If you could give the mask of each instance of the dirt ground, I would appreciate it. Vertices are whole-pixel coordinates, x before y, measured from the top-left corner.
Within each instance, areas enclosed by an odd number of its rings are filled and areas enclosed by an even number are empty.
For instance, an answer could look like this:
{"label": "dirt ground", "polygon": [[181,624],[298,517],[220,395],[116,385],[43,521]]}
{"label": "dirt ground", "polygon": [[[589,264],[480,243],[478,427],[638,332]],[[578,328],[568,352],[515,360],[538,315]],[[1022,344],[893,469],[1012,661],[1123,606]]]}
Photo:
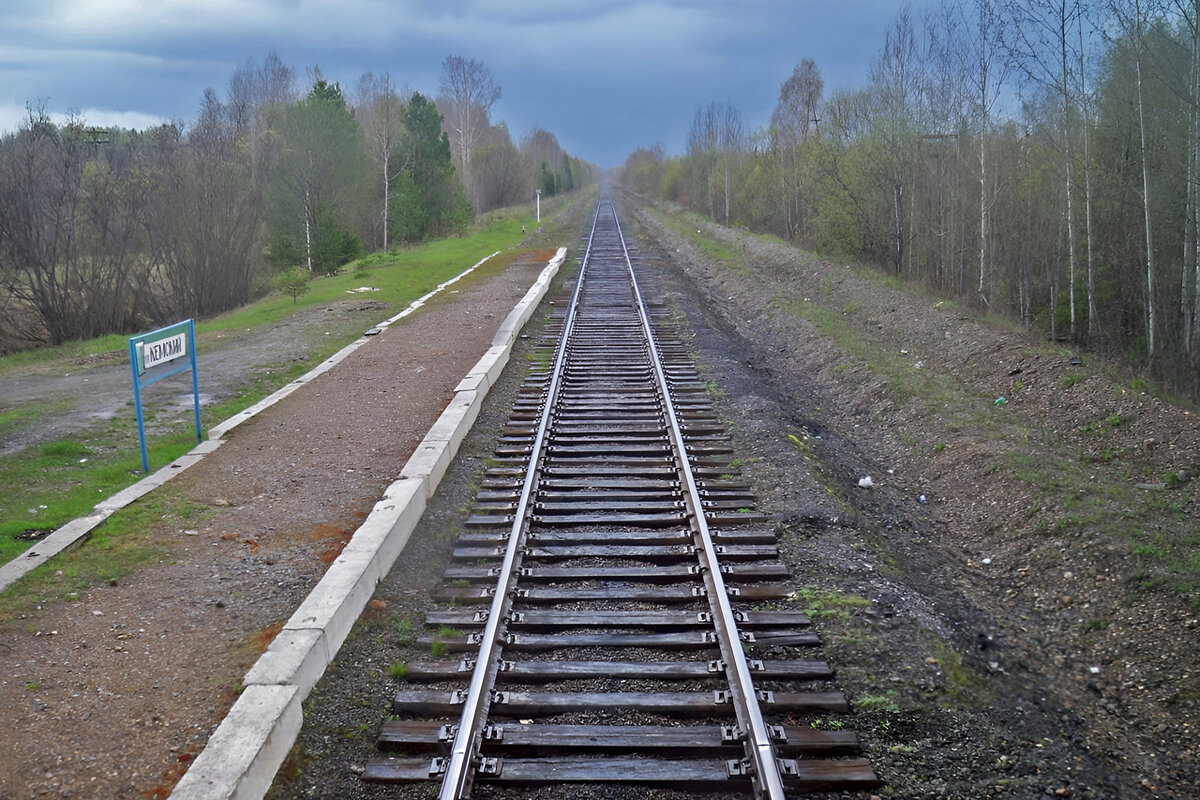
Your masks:
{"label": "dirt ground", "polygon": [[[667,300],[692,327],[694,351],[764,510],[775,520],[786,559],[811,602],[829,661],[856,710],[850,721],[886,786],[879,795],[903,798],[1200,798],[1197,609],[1144,565],[1134,543],[1106,534],[1094,520],[1078,523],[1070,493],[1099,494],[1107,484],[1145,485],[1131,506],[1113,493],[1111,515],[1138,514],[1146,531],[1169,536],[1200,518],[1200,427],[1195,416],[1130,389],[1093,358],[1057,349],[843,268],[742,233],[704,226],[741,257],[737,270],[710,259],[677,234],[621,205],[622,221],[650,296]],[[10,666],[0,682],[6,732],[0,734],[0,797],[163,798],[230,705],[240,678],[400,466],[472,362],[468,342],[485,341],[539,268],[532,261],[421,312],[332,373],[234,434],[217,455],[167,487],[168,503],[202,507],[187,520],[171,515],[150,533],[170,556],[118,585],[97,587],[73,602],[52,602],[0,627],[0,649]],[[406,550],[305,707],[305,727],[271,798],[394,798],[357,780],[396,685],[385,670],[410,649],[401,632],[419,625],[519,383],[519,369],[509,367]],[[796,302],[812,302],[839,314],[919,375],[946,384],[943,404],[916,399],[793,312]],[[1034,467],[1062,475],[1051,493]],[[412,331],[455,331],[431,342]],[[582,217],[562,241],[581,233]]]}

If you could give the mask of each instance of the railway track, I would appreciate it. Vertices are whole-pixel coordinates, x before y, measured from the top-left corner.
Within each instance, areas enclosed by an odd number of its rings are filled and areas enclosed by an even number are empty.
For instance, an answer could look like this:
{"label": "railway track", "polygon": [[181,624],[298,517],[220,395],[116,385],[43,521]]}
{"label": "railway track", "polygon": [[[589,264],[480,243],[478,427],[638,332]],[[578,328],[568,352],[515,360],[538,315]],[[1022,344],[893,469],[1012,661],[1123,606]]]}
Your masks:
{"label": "railway track", "polygon": [[426,637],[434,659],[410,664],[378,743],[388,754],[368,763],[362,778],[372,782],[439,782],[442,800],[484,793],[486,787],[582,784],[670,787],[686,791],[716,790],[774,799],[801,792],[868,789],[880,785],[851,731],[814,726],[849,710],[826,663],[806,657],[819,642],[803,613],[789,609],[789,573],[778,559],[774,533],[733,465],[732,449],[668,314],[643,300],[612,204],[604,198],[597,209],[576,288],[556,342],[545,344],[545,366],[528,375],[446,573],[436,609],[426,615]]}

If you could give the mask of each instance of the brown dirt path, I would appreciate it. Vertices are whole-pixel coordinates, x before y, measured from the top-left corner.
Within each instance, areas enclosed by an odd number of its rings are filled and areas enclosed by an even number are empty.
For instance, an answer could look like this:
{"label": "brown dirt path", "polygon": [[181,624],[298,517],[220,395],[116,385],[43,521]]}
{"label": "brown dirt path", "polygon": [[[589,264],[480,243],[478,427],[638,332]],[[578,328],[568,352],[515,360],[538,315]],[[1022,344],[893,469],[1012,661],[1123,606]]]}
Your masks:
{"label": "brown dirt path", "polygon": [[[497,275],[475,280],[387,330],[334,369],[234,431],[221,449],[137,505],[149,505],[148,522],[132,534],[160,555],[128,576],[67,599],[35,600],[25,612],[0,624],[0,655],[8,666],[0,677],[0,708],[5,709],[0,739],[0,798],[164,798],[231,705],[242,676],[332,561],[453,395],[453,388],[488,347],[499,324],[554,253],[529,250]],[[87,545],[49,567],[68,572],[91,552]]]}

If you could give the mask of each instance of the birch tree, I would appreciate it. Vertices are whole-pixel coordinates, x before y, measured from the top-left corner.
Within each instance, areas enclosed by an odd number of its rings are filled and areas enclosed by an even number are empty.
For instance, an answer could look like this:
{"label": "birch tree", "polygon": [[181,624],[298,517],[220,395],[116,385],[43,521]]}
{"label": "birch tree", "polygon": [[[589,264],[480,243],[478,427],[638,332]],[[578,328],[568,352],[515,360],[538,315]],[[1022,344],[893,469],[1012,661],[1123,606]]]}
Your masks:
{"label": "birch tree", "polygon": [[304,100],[287,108],[280,121],[281,149],[274,171],[273,214],[274,235],[271,248],[281,266],[289,266],[297,244],[300,259],[309,271],[334,272],[355,249],[345,225],[345,213],[354,200],[365,173],[362,132],[348,110],[339,85],[328,83],[317,73],[312,89]]}
{"label": "birch tree", "polygon": [[490,108],[501,98],[501,87],[495,83],[491,71],[480,61],[452,54],[443,60],[438,103],[449,129],[457,167],[478,213],[479,207],[477,194],[474,188],[471,166],[472,155],[490,128]]}
{"label": "birch tree", "polygon": [[1078,264],[1077,247],[1077,224],[1075,220],[1073,126],[1077,101],[1073,92],[1073,72],[1077,59],[1074,52],[1074,34],[1078,16],[1083,13],[1078,0],[1008,0],[1013,35],[1009,42],[1011,52],[1029,80],[1052,89],[1058,97],[1060,106],[1060,146],[1063,154],[1061,163],[1065,202],[1064,218],[1067,242],[1069,323],[1071,339],[1077,336],[1076,277]]}
{"label": "birch tree", "polygon": [[400,156],[405,128],[403,121],[404,105],[387,73],[377,76],[367,71],[359,81],[355,109],[355,118],[362,127],[368,151],[378,170],[378,188],[382,196],[379,217],[379,232],[382,249],[386,251],[389,247],[391,192],[393,183],[407,166]]}
{"label": "birch tree", "polygon": [[816,64],[811,58],[803,58],[780,87],[777,104],[771,116],[772,145],[780,162],[780,176],[784,203],[787,237],[794,238],[803,225],[806,205],[803,196],[801,147],[811,132],[818,129],[818,108],[821,101],[824,83]]}
{"label": "birch tree", "polygon": [[1144,60],[1144,37],[1147,25],[1147,12],[1142,0],[1128,0],[1128,2],[1114,2],[1109,5],[1120,36],[1126,40],[1133,58],[1140,152],[1144,227],[1144,254],[1145,280],[1143,288],[1145,293],[1144,308],[1147,358],[1152,362],[1157,352],[1156,343],[1157,315],[1156,302],[1156,270],[1151,207],[1152,201],[1147,141],[1144,82],[1143,78]]}
{"label": "birch tree", "polygon": [[713,101],[706,107],[698,109],[694,118],[688,141],[689,154],[694,154],[702,157],[713,165],[719,165],[717,198],[712,197],[711,172],[706,170],[710,205],[710,215],[716,218],[718,214],[714,198],[721,201],[721,217],[727,225],[732,215],[732,183],[735,160],[746,148],[746,128],[740,113],[729,102],[719,103]]}

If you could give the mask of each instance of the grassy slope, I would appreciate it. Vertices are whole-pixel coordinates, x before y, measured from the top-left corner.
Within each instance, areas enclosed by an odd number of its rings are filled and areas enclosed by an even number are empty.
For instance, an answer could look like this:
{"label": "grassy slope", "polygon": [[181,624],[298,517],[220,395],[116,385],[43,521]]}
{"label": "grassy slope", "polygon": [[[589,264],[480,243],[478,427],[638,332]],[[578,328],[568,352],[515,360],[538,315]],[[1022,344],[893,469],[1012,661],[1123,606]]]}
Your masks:
{"label": "grassy slope", "polygon": [[[27,550],[36,539],[76,517],[88,514],[94,504],[141,478],[136,426],[132,411],[127,417],[94,423],[81,435],[46,443],[0,459],[0,564]],[[391,314],[493,252],[502,253],[471,276],[476,280],[503,269],[511,259],[510,249],[522,240],[522,224],[534,231],[536,225],[525,210],[509,209],[489,215],[467,236],[442,240],[394,254],[375,254],[348,265],[338,275],[311,281],[309,290],[294,303],[290,295],[274,294],[240,309],[197,324],[197,348],[200,354],[217,346],[224,347],[286,319],[289,315],[345,298],[347,289],[368,285],[379,290],[364,296],[391,304]],[[128,346],[126,337],[112,336],[0,357],[0,376],[45,372],[72,372],[81,358],[115,364],[125,363]],[[326,337],[307,360],[261,370],[229,400],[201,409],[204,429],[235,414],[289,382],[360,335],[359,331]],[[173,460],[196,444],[190,423],[171,433],[147,438],[151,469]],[[0,435],[37,422],[39,417],[54,410],[44,403],[0,407]]]}

